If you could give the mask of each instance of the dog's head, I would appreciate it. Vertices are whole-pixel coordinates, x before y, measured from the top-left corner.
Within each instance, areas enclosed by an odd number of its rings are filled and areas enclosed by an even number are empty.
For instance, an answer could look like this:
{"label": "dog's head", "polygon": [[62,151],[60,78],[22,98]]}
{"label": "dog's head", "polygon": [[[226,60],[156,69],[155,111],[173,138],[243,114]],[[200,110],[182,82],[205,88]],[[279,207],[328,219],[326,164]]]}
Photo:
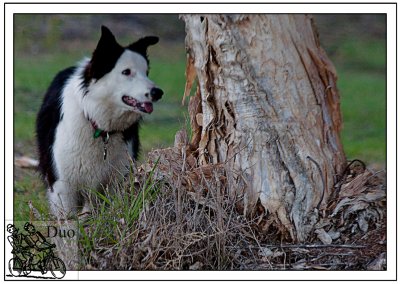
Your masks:
{"label": "dog's head", "polygon": [[140,114],[153,112],[153,102],[157,101],[163,96],[163,91],[159,88],[148,78],[149,66],[149,61],[147,53],[148,47],[157,43],[159,38],[152,36],[145,37],[125,47],[121,46],[107,27],[101,26],[102,33],[99,41],[90,61],[87,65],[84,72],[84,84],[88,91],[86,100],[95,100],[97,104],[102,103],[106,104],[110,108],[115,108],[119,113],[134,112]]}

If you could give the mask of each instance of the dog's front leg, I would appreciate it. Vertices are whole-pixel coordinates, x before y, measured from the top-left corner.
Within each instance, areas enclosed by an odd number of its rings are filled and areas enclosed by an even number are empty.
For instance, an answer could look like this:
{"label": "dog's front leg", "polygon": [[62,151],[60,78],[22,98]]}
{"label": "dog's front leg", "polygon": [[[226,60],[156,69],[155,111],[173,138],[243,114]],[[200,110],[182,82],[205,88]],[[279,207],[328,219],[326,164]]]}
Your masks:
{"label": "dog's front leg", "polygon": [[72,187],[66,182],[58,180],[54,183],[51,189],[48,190],[48,197],[50,204],[50,212],[58,219],[62,219],[66,220],[70,216],[77,213],[79,205],[79,196],[77,190]]}

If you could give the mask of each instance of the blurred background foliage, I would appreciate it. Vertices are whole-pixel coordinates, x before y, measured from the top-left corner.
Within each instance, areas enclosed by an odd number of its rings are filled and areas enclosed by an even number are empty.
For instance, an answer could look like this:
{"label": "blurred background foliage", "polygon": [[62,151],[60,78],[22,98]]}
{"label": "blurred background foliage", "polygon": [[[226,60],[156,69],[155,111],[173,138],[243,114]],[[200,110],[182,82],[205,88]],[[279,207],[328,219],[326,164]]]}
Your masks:
{"label": "blurred background foliage", "polygon": [[[34,131],[35,119],[44,94],[54,75],[62,69],[73,65],[84,57],[90,56],[100,36],[100,25],[106,25],[111,29],[120,43],[126,45],[145,35],[156,35],[160,37],[159,44],[149,49],[150,61],[150,78],[163,88],[165,95],[161,101],[155,105],[155,110],[150,116],[146,116],[141,129],[142,159],[146,158],[146,153],[154,148],[167,147],[172,145],[176,131],[187,126],[187,106],[181,105],[185,81],[184,75],[186,59],[184,42],[185,36],[185,29],[183,21],[179,20],[179,15],[171,14],[109,14],[82,15],[78,14],[15,14],[14,20],[14,151],[16,156],[25,155],[37,158]],[[341,107],[344,123],[342,138],[347,158],[351,160],[356,158],[365,161],[368,165],[378,169],[385,167],[386,157],[386,14],[342,14],[338,15],[320,14],[314,16],[319,32],[321,44],[336,67],[338,75],[338,85],[341,97]],[[43,204],[45,191],[35,172],[15,168],[14,196],[15,212],[21,216],[17,219],[26,220],[27,209],[26,202],[30,200],[37,204]]]}

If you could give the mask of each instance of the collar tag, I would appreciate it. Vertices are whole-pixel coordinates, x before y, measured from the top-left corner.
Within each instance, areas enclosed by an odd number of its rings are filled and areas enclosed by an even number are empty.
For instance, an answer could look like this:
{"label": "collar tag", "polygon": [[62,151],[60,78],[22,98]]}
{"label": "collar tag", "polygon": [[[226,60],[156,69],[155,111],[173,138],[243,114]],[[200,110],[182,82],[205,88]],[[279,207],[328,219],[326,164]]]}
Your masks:
{"label": "collar tag", "polygon": [[93,137],[95,139],[101,136],[103,132],[103,130],[96,128],[94,132]]}

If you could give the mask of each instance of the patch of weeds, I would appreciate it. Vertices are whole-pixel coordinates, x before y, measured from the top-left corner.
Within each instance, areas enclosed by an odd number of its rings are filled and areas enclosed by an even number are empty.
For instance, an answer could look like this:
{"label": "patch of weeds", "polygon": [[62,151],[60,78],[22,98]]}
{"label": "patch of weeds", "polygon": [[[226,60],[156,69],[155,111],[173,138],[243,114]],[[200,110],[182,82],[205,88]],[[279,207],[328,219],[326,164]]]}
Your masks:
{"label": "patch of weeds", "polygon": [[129,174],[123,182],[113,184],[101,191],[91,189],[88,195],[93,209],[89,217],[79,225],[80,229],[80,239],[79,244],[82,256],[84,266],[89,267],[97,259],[96,255],[105,249],[109,250],[115,249],[120,252],[125,246],[131,245],[132,237],[138,233],[135,225],[144,208],[155,199],[163,184],[154,180],[154,170],[157,165],[156,163],[149,173],[140,180],[136,179],[137,175],[137,169],[132,165]]}
{"label": "patch of weeds", "polygon": [[28,221],[32,217],[30,212],[29,203],[34,207],[37,213],[36,215],[41,215],[39,216],[34,216],[36,220],[44,220],[48,214],[48,208],[46,200],[46,191],[41,180],[36,174],[29,170],[22,171],[20,170],[15,174],[21,176],[14,181],[13,195],[14,199],[14,221]]}

